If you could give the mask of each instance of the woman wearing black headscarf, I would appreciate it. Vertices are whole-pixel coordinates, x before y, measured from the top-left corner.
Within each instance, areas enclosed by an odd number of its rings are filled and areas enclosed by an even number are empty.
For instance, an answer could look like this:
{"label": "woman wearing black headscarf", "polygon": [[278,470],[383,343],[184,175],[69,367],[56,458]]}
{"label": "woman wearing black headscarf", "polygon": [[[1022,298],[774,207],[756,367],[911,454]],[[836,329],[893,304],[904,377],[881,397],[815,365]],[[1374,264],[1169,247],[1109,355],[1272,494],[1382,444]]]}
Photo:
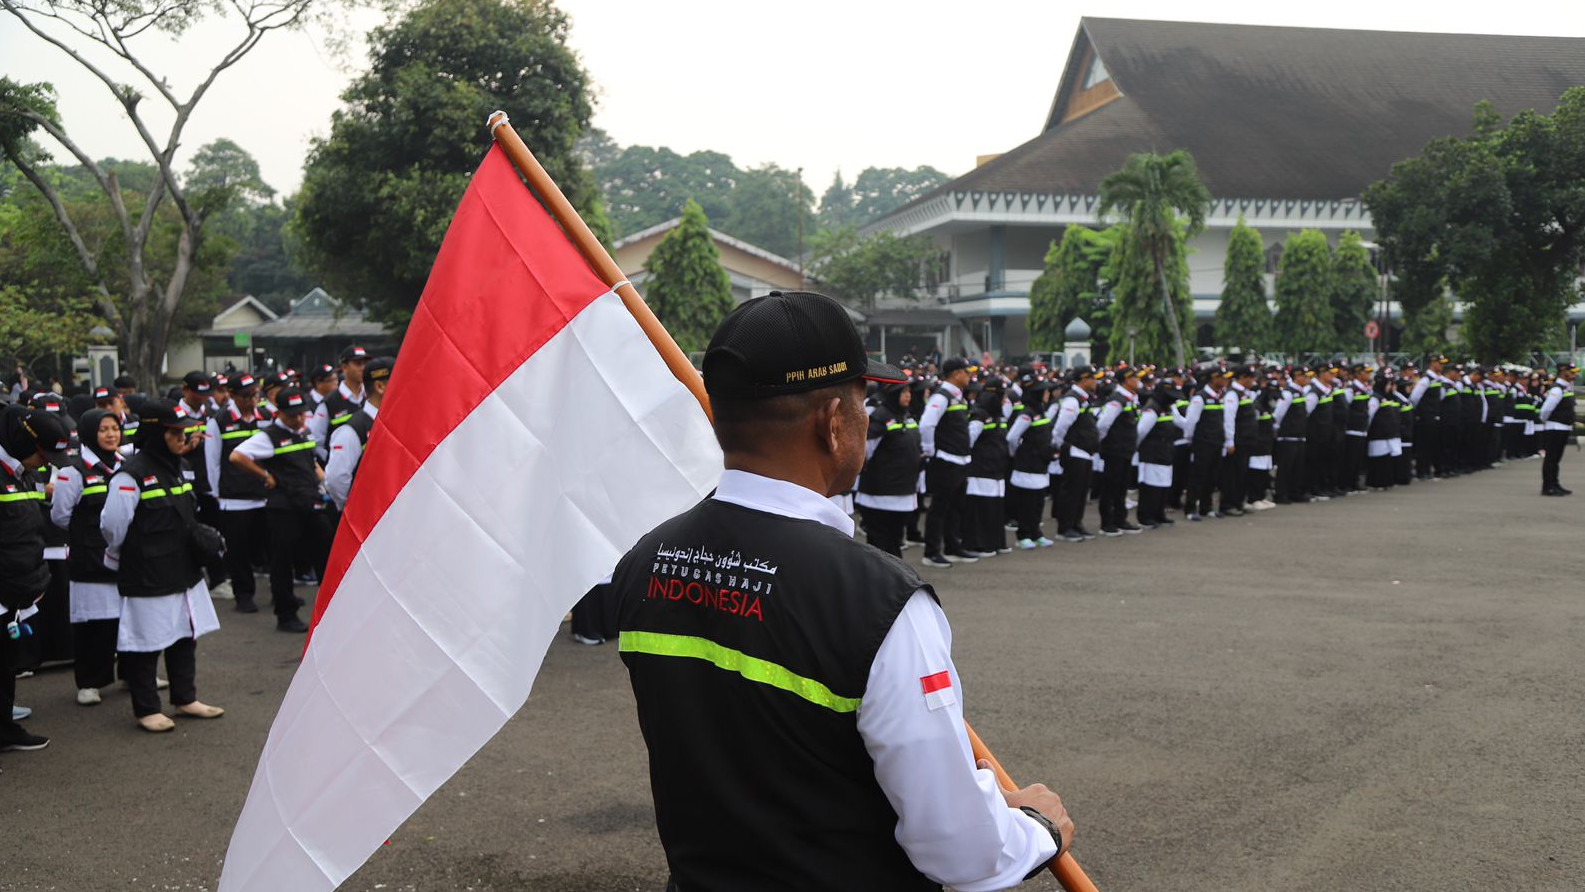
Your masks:
{"label": "woman wearing black headscarf", "polygon": [[122,463],[120,419],[112,412],[89,408],[78,417],[79,455],[57,473],[51,512],[52,523],[68,532],[69,616],[73,634],[75,679],[78,688],[77,703],[87,706],[101,703],[100,689],[113,683],[121,600],[116,583],[116,571],[104,565],[106,543],[100,530],[100,516],[107,497],[111,478]]}
{"label": "woman wearing black headscarf", "polygon": [[198,701],[196,690],[196,638],[220,628],[204,578],[202,561],[209,559],[196,548],[196,499],[184,475],[182,455],[192,450],[203,430],[189,418],[178,415],[173,402],[149,399],[139,410],[138,452],[112,476],[100,525],[107,547],[107,563],[116,563],[122,604],[117,649],[121,655],[121,673],[130,688],[135,716],[146,731],[169,732],[175,725],[163,712],[155,678],[158,658],[164,652],[172,702],[178,714],[199,718],[218,718],[224,710]]}

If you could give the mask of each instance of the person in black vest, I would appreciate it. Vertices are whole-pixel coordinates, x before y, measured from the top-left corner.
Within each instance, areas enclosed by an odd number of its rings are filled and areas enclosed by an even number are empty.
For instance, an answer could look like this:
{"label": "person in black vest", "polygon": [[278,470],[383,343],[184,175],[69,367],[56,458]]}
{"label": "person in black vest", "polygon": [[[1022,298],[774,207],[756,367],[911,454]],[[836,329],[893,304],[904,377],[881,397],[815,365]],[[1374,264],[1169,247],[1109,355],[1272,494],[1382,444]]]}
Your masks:
{"label": "person in black vest", "polygon": [[45,748],[50,738],[30,733],[15,721],[15,669],[22,637],[31,635],[30,618],[38,611],[37,605],[48,589],[51,575],[44,559],[44,528],[47,522],[38,509],[45,496],[34,481],[32,473],[48,465],[64,468],[68,463],[69,430],[56,415],[11,404],[0,409],[0,627],[0,727],[0,751],[27,751]]}
{"label": "person in black vest", "polygon": [[162,711],[156,671],[163,652],[172,704],[179,715],[207,719],[219,718],[225,710],[198,701],[196,686],[196,639],[220,628],[202,570],[206,557],[195,544],[198,525],[192,485],[185,479],[183,456],[198,446],[199,437],[172,401],[151,398],[141,406],[137,453],[123,464],[110,479],[107,498],[100,515],[100,529],[106,545],[106,564],[117,567],[117,584],[122,600],[117,642],[121,675],[129,687],[135,717],[142,729],[156,733],[172,731],[175,723]]}
{"label": "person in black vest", "polygon": [[966,494],[965,546],[972,555],[983,558],[1012,552],[1006,541],[1005,510],[1006,485],[1011,458],[1008,442],[1009,425],[1006,419],[1005,382],[993,372],[981,386],[970,413],[971,461],[967,469]]}
{"label": "person in black vest", "polygon": [[1095,458],[1099,451],[1100,439],[1095,416],[1096,391],[1100,381],[1101,371],[1092,365],[1081,365],[1070,370],[1071,386],[1058,404],[1051,437],[1053,446],[1059,452],[1062,469],[1060,487],[1056,496],[1057,531],[1059,540],[1075,543],[1094,538],[1096,534],[1083,527],[1083,518],[1088,499]]}
{"label": "person in black vest", "polygon": [[1393,468],[1396,448],[1402,450],[1397,444],[1401,414],[1398,410],[1395,387],[1396,383],[1388,369],[1382,369],[1375,377],[1367,409],[1367,450],[1366,481],[1370,491],[1383,492],[1394,485],[1395,475]]}
{"label": "person in black vest", "polygon": [[974,369],[966,360],[955,357],[944,361],[941,381],[929,399],[919,423],[923,453],[929,461],[926,470],[926,490],[930,500],[925,523],[925,552],[922,562],[925,566],[945,568],[955,563],[973,563],[978,559],[965,550],[961,536],[966,494],[967,465],[971,462],[968,417],[969,404],[964,394]]}
{"label": "person in black vest", "polygon": [[79,453],[58,475],[50,519],[69,534],[69,614],[73,638],[75,678],[78,704],[88,706],[101,703],[100,690],[115,681],[115,662],[121,603],[115,571],[105,564],[106,545],[100,527],[101,512],[108,497],[109,481],[122,463],[120,422],[113,413],[92,408],[78,417]]}
{"label": "person in black vest", "polygon": [[300,548],[322,580],[331,534],[326,521],[320,485],[325,474],[314,458],[315,443],[305,426],[309,399],[295,388],[282,388],[276,395],[276,416],[270,424],[253,434],[232,452],[228,461],[261,482],[267,491],[265,513],[270,545],[270,588],[279,632],[306,633],[307,627],[297,614],[303,602],[295,595],[293,565]]}
{"label": "person in black vest", "polygon": [[310,387],[306,392],[312,406],[309,412],[307,425],[310,433],[318,444],[317,453],[321,462],[327,462],[329,457],[330,423],[330,408],[327,399],[338,390],[340,384],[336,367],[328,364],[320,364],[310,370],[308,376]]}
{"label": "person in black vest", "polygon": [[1173,445],[1172,477],[1168,494],[1167,507],[1176,510],[1183,510],[1185,503],[1184,496],[1189,484],[1192,460],[1192,430],[1185,426],[1186,415],[1192,396],[1198,385],[1192,370],[1185,367],[1180,367],[1169,370],[1165,381],[1177,395],[1171,408],[1177,435]]}
{"label": "person in black vest", "polygon": [[1237,408],[1236,397],[1229,386],[1232,370],[1212,369],[1207,371],[1185,414],[1184,425],[1191,433],[1192,444],[1191,483],[1186,505],[1188,521],[1199,521],[1208,516],[1218,516],[1213,510],[1213,500],[1223,459],[1233,448],[1233,423]]}
{"label": "person in black vest", "polygon": [[231,400],[229,406],[209,418],[202,459],[207,468],[207,477],[213,486],[220,514],[220,528],[228,544],[225,556],[236,610],[241,613],[257,613],[254,567],[264,565],[263,555],[268,538],[266,507],[268,492],[261,481],[230,461],[230,457],[237,447],[267,426],[272,417],[257,406],[258,382],[250,373],[241,373],[231,380]]}
{"label": "person in black vest", "polygon": [[1409,390],[1408,400],[1414,409],[1415,476],[1421,480],[1429,480],[1436,476],[1436,467],[1441,457],[1440,428],[1441,405],[1443,393],[1442,367],[1447,358],[1438,354],[1429,358],[1424,374],[1417,377]]}
{"label": "person in black vest", "polygon": [[1566,496],[1573,493],[1560,485],[1560,464],[1562,453],[1576,420],[1576,395],[1574,391],[1574,381],[1578,374],[1578,367],[1573,361],[1559,365],[1555,382],[1547,391],[1539,412],[1539,418],[1542,424],[1541,445],[1544,455],[1542,470],[1543,481],[1542,496]]}
{"label": "person in black vest", "polygon": [[[50,573],[50,582],[45,598],[39,602],[39,613],[32,620],[33,635],[29,638],[19,668],[36,669],[44,666],[69,664],[73,659],[72,633],[69,612],[68,534],[50,520],[54,501],[55,473],[50,467],[42,467],[33,472],[35,486],[44,492],[44,500],[35,504],[42,518],[45,544],[44,554]],[[57,418],[70,430],[71,423],[65,411],[65,401],[51,391],[42,391],[33,395],[30,401],[31,408]]]}
{"label": "person in black vest", "polygon": [[1272,476],[1276,443],[1276,428],[1275,411],[1282,398],[1282,388],[1279,370],[1269,369],[1260,376],[1254,389],[1255,430],[1249,449],[1245,479],[1244,506],[1246,510],[1261,511],[1276,507],[1275,502],[1269,499],[1273,483]]}
{"label": "person in black vest", "polygon": [[1369,364],[1357,363],[1349,367],[1349,378],[1342,397],[1346,405],[1345,442],[1340,458],[1339,489],[1346,494],[1364,491],[1360,479],[1366,468],[1371,403],[1373,399],[1371,380],[1374,370]]}
{"label": "person in black vest", "polygon": [[612,573],[624,659],[648,753],[656,821],[675,892],[748,892],[777,889],[937,890],[942,885],[989,889],[1013,886],[1071,845],[1072,825],[1056,795],[1039,785],[1003,795],[968,748],[946,620],[933,591],[904,561],[853,540],[851,523],[827,499],[849,488],[863,460],[867,426],[862,405],[864,377],[900,381],[900,371],[871,361],[841,305],[818,294],[778,292],[742,303],[728,315],[711,340],[702,365],[726,467],[714,495],[640,539]]}
{"label": "person in black vest", "polygon": [[1053,437],[1054,415],[1047,407],[1048,397],[1053,391],[1053,383],[1030,376],[1024,376],[1019,411],[1007,433],[1006,439],[1010,453],[1009,488],[1007,498],[1012,507],[1016,528],[1017,547],[1025,550],[1052,546],[1056,540],[1046,537],[1041,529],[1041,520],[1046,491],[1050,485],[1049,469],[1054,453]]}
{"label": "person in black vest", "polygon": [[1136,513],[1139,522],[1145,529],[1159,529],[1174,524],[1166,512],[1169,494],[1173,488],[1176,445],[1180,432],[1175,411],[1182,395],[1170,378],[1156,383],[1145,406],[1141,411],[1137,427],[1139,474],[1139,501]]}
{"label": "person in black vest", "polygon": [[1232,438],[1227,442],[1232,448],[1225,449],[1220,463],[1219,510],[1221,516],[1242,516],[1245,512],[1249,466],[1258,429],[1258,411],[1255,405],[1255,382],[1258,375],[1254,366],[1245,364],[1236,368],[1228,393],[1229,400],[1223,404],[1232,417]]}
{"label": "person in black vest", "polygon": [[904,529],[918,508],[917,484],[922,453],[917,421],[910,412],[914,391],[908,382],[881,384],[879,403],[870,414],[866,438],[866,461],[858,480],[858,492],[854,500],[863,519],[867,542],[884,552],[900,557],[903,549]]}
{"label": "person in black vest", "polygon": [[374,425],[394,367],[394,359],[390,357],[376,357],[367,361],[363,370],[365,402],[358,412],[331,434],[329,446],[329,460],[325,468],[325,488],[337,513],[344,511],[356,472]]}
{"label": "person in black vest", "polygon": [[1405,363],[1398,373],[1397,400],[1399,404],[1400,419],[1398,432],[1399,452],[1394,461],[1394,483],[1399,486],[1409,485],[1414,477],[1414,468],[1417,426],[1415,417],[1416,409],[1410,396],[1418,384],[1419,370],[1414,362],[1410,361]]}
{"label": "person in black vest", "polygon": [[1102,466],[1099,505],[1101,534],[1112,537],[1143,532],[1143,528],[1128,521],[1126,499],[1133,473],[1133,462],[1138,444],[1138,423],[1140,415],[1138,392],[1140,385],[1138,370],[1125,365],[1116,370],[1118,382],[1105,399],[1096,422]]}
{"label": "person in black vest", "polygon": [[1459,477],[1464,471],[1461,460],[1460,436],[1463,427],[1461,417],[1464,408],[1461,393],[1462,370],[1456,365],[1448,364],[1443,366],[1441,396],[1438,427],[1439,453],[1437,476],[1441,478]]}
{"label": "person in black vest", "polygon": [[1473,363],[1466,366],[1460,389],[1461,412],[1460,416],[1462,461],[1465,468],[1472,472],[1486,469],[1485,450],[1487,410],[1483,369]]}
{"label": "person in black vest", "polygon": [[363,347],[354,345],[346,348],[340,353],[339,364],[343,382],[325,397],[324,406],[328,417],[327,428],[330,432],[350,421],[365,400],[365,389],[363,373],[369,354]]}
{"label": "person in black vest", "polygon": [[1307,389],[1313,372],[1309,367],[1301,365],[1291,368],[1279,393],[1274,415],[1276,440],[1274,455],[1276,469],[1273,503],[1279,505],[1308,502],[1310,498],[1305,487],[1307,471],[1306,439],[1309,426],[1310,401]]}

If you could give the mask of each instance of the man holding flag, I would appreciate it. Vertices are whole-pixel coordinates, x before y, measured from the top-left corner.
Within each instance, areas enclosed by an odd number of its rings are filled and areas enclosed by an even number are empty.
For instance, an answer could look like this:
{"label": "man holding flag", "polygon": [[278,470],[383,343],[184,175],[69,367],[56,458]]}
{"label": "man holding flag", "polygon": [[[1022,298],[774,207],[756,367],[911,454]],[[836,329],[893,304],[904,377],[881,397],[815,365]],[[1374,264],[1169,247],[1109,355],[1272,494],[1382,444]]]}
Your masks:
{"label": "man holding flag", "polygon": [[788,889],[937,889],[945,883],[963,892],[1009,888],[1041,869],[1072,841],[1073,827],[1058,797],[1040,784],[1004,794],[987,765],[977,770],[962,715],[948,625],[932,590],[904,561],[853,540],[853,522],[827,499],[850,489],[865,457],[865,381],[903,382],[903,372],[868,360],[860,337],[840,304],[820,294],[775,292],[740,305],[719,327],[704,357],[704,375],[726,468],[714,496],[657,528],[630,550],[613,575],[613,591],[620,600],[620,651],[629,671],[646,742],[658,825],[676,892]]}

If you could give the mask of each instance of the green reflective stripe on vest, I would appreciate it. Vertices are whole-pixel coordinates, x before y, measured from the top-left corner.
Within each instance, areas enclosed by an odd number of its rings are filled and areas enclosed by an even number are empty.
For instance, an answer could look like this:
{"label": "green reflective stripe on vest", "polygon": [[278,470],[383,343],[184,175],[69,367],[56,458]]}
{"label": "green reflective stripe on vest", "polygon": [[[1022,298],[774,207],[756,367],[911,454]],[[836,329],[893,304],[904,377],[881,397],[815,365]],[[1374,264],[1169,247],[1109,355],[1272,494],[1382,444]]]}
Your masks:
{"label": "green reflective stripe on vest", "polygon": [[1249,398],[1243,398],[1238,400],[1238,406],[1252,405],[1253,400]]}
{"label": "green reflective stripe on vest", "polygon": [[1273,415],[1269,413],[1265,413],[1258,416],[1258,420],[1262,421],[1266,421],[1273,420]]}
{"label": "green reflective stripe on vest", "polygon": [[99,485],[95,486],[90,486],[83,488],[80,495],[84,496],[107,493],[108,489],[108,485]]}
{"label": "green reflective stripe on vest", "polygon": [[277,456],[290,453],[316,448],[317,444],[314,440],[293,444],[275,448],[273,455]]}
{"label": "green reflective stripe on vest", "polygon": [[1189,401],[1185,400],[1179,400],[1174,403],[1174,407],[1181,409],[1186,409],[1189,405]]}
{"label": "green reflective stripe on vest", "polygon": [[229,432],[221,434],[221,440],[243,439],[250,437],[258,431],[254,429],[242,429]]}
{"label": "green reflective stripe on vest", "polygon": [[1052,423],[1052,419],[1048,417],[1044,417],[1031,421],[1030,428],[1034,427],[1048,425]]}
{"label": "green reflective stripe on vest", "polygon": [[140,493],[140,501],[169,496],[176,496],[185,494],[192,491],[193,487],[188,482],[180,485],[173,487],[168,491],[163,488],[158,488],[144,491]]}
{"label": "green reflective stripe on vest", "polygon": [[1318,398],[1318,404],[1328,404],[1334,401],[1335,394],[1328,393],[1326,396]]}
{"label": "green reflective stripe on vest", "polygon": [[663,656],[695,658],[706,661],[721,669],[739,674],[745,679],[778,688],[838,713],[854,713],[860,704],[860,699],[837,696],[822,683],[796,674],[777,664],[754,657],[699,637],[640,631],[623,631],[619,638],[619,651]]}
{"label": "green reflective stripe on vest", "polygon": [[1353,397],[1353,401],[1367,401],[1371,398],[1372,394],[1355,394]]}
{"label": "green reflective stripe on vest", "polygon": [[1203,403],[1203,411],[1221,411],[1225,408],[1223,403],[1218,402],[1214,403],[1210,402]]}
{"label": "green reflective stripe on vest", "polygon": [[334,427],[345,423],[351,420],[354,415],[351,413],[346,414],[335,417],[330,420],[330,426]]}
{"label": "green reflective stripe on vest", "polygon": [[0,493],[0,502],[9,502],[31,500],[43,500],[45,497],[44,493],[34,490],[11,493]]}
{"label": "green reflective stripe on vest", "polygon": [[889,432],[903,429],[903,425],[896,423],[889,423],[885,426],[885,430]]}
{"label": "green reflective stripe on vest", "polygon": [[949,405],[945,411],[967,411],[969,408],[967,404],[957,404],[953,405]]}
{"label": "green reflective stripe on vest", "polygon": [[1175,419],[1169,415],[1162,414],[1157,416],[1156,425],[1173,423]]}

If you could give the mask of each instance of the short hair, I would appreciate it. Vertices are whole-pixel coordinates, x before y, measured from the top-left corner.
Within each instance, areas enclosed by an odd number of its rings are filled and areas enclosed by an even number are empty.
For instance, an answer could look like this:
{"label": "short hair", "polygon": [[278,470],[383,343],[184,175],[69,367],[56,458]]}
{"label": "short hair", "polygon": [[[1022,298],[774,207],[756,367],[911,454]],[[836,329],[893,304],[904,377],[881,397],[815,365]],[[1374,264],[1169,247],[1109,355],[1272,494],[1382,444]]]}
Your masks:
{"label": "short hair", "polygon": [[862,403],[865,393],[863,378],[805,392],[758,399],[731,398],[714,395],[710,398],[716,437],[723,452],[759,452],[766,441],[781,438],[834,397]]}

